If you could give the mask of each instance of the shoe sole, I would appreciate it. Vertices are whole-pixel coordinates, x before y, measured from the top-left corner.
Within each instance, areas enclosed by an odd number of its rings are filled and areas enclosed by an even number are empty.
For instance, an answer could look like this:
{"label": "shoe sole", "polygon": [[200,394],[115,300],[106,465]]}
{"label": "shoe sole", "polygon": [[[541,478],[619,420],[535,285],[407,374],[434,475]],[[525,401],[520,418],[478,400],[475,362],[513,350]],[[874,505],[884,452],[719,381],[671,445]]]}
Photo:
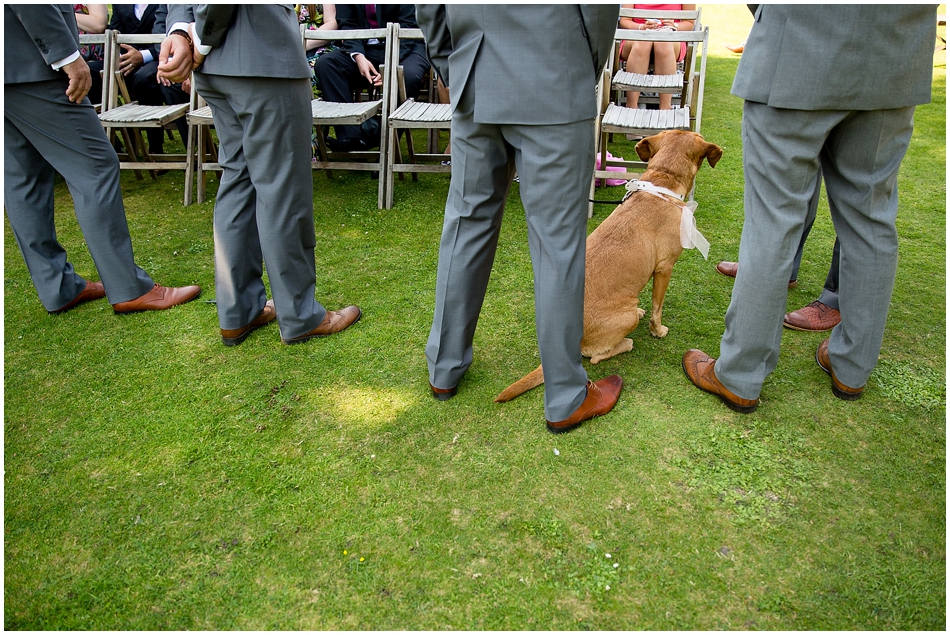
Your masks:
{"label": "shoe sole", "polygon": [[118,311],[114,310],[114,315],[126,315],[149,311],[156,311],[165,310],[188,303],[196,299],[201,295],[202,291],[199,291],[196,295],[182,302],[177,303],[163,309],[146,308],[123,311]]}
{"label": "shoe sole", "polygon": [[359,314],[355,320],[339,331],[333,333],[321,334],[317,334],[299,338],[288,340],[282,338],[281,341],[283,344],[290,345],[303,343],[316,338],[322,338],[341,333],[360,321],[362,314],[361,309]]}
{"label": "shoe sole", "polygon": [[802,332],[826,332],[832,330],[837,324],[831,326],[827,328],[821,329],[806,328],[793,325],[783,320],[783,326],[788,329],[797,331]]}
{"label": "shoe sole", "polygon": [[431,393],[434,398],[439,401],[446,401],[454,397],[457,393],[457,387],[448,392],[444,393],[437,393],[433,391]]}
{"label": "shoe sole", "polygon": [[857,393],[850,393],[842,391],[838,389],[832,376],[829,368],[825,368],[821,363],[816,350],[815,360],[819,367],[831,377],[831,385],[832,393],[838,398],[845,401],[855,401],[861,398],[863,394],[863,390]]}
{"label": "shoe sole", "polygon": [[271,320],[266,323],[254,326],[248,329],[246,332],[239,336],[234,338],[226,338],[222,336],[222,341],[225,346],[235,346],[240,344],[247,339],[252,332],[269,324],[275,320]]}
{"label": "shoe sole", "polygon": [[749,414],[755,411],[759,404],[757,403],[751,406],[742,406],[732,402],[722,395],[705,389],[695,384],[692,380],[687,370],[685,362],[681,362],[681,365],[688,379],[698,388],[703,391],[716,396],[729,408],[734,411],[743,414]]}
{"label": "shoe sole", "polygon": [[565,427],[555,427],[548,423],[546,426],[548,431],[554,434],[559,434],[563,433],[568,432],[578,427],[584,423],[598,417],[601,415],[596,415],[588,419],[587,419]]}

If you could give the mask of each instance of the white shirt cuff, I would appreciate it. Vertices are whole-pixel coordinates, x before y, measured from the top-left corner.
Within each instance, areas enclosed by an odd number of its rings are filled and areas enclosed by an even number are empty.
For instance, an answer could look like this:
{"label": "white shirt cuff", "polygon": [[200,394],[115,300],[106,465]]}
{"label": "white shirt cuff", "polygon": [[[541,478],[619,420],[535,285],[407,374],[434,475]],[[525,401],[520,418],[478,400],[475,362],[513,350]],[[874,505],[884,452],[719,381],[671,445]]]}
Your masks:
{"label": "white shirt cuff", "polygon": [[153,61],[154,58],[151,51],[147,49],[141,49],[140,51],[142,55],[143,59],[143,65]]}
{"label": "white shirt cuff", "polygon": [[51,67],[55,70],[60,70],[64,66],[80,58],[80,54],[78,50],[69,56],[51,64]]}
{"label": "white shirt cuff", "polygon": [[211,51],[213,47],[207,45],[203,45],[198,37],[197,30],[194,30],[192,37],[195,50],[203,56],[207,56]]}

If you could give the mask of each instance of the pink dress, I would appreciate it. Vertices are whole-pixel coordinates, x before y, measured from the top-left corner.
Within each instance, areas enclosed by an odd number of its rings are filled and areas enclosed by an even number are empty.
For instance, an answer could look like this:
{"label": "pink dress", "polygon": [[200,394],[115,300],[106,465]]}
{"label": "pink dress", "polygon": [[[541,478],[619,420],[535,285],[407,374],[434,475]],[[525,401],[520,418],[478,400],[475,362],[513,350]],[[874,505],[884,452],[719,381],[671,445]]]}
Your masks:
{"label": "pink dress", "polygon": [[[677,11],[682,10],[682,4],[635,4],[632,6],[636,9],[662,11]],[[680,42],[680,51],[676,62],[684,61],[687,48],[686,42]],[[634,22],[641,24],[646,23],[646,20],[642,18],[634,18]],[[680,20],[676,20],[673,22],[680,22]]]}

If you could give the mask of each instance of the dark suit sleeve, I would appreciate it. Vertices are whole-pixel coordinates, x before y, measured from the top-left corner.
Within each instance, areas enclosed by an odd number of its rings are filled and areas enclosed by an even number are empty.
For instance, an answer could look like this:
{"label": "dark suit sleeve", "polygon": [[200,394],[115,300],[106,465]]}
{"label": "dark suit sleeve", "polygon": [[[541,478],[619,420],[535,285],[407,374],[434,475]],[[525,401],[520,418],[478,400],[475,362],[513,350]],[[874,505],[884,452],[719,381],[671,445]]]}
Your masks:
{"label": "dark suit sleeve", "polygon": [[220,46],[225,40],[235,9],[234,5],[207,4],[197,6],[195,10],[195,30],[198,34],[202,45],[213,46]]}
{"label": "dark suit sleeve", "polygon": [[401,26],[407,28],[418,28],[416,8],[415,4],[404,4],[398,6],[400,7],[399,12],[398,21]]}
{"label": "dark suit sleeve", "polygon": [[70,56],[78,51],[78,31],[75,24],[69,25],[63,12],[54,5],[7,5],[19,20],[45,60],[47,64],[52,64]]}
{"label": "dark suit sleeve", "polygon": [[[336,17],[339,30],[357,30],[361,28],[360,23],[360,16],[357,12],[361,10],[365,13],[365,9],[362,5],[342,4],[336,5]],[[365,44],[363,40],[342,40],[342,50],[348,54],[360,53],[365,55]]]}
{"label": "dark suit sleeve", "polygon": [[[156,9],[154,15],[154,20],[151,31],[152,34],[166,34],[167,23],[168,5],[166,4],[159,4]],[[158,60],[161,46],[160,44],[156,44],[149,47],[153,55],[153,59]]]}
{"label": "dark suit sleeve", "polygon": [[425,4],[416,5],[416,16],[424,37],[430,62],[435,69],[446,87],[450,87],[448,58],[452,51],[452,40],[446,22],[446,14],[445,5]]}
{"label": "dark suit sleeve", "polygon": [[618,24],[619,12],[619,5],[580,5],[581,16],[591,50],[592,59],[595,70],[595,77],[599,78],[609,57]]}
{"label": "dark suit sleeve", "polygon": [[191,23],[195,21],[194,10],[193,5],[181,4],[166,5],[168,9],[167,15],[165,20],[166,24],[166,36],[171,28],[176,24],[181,23]]}

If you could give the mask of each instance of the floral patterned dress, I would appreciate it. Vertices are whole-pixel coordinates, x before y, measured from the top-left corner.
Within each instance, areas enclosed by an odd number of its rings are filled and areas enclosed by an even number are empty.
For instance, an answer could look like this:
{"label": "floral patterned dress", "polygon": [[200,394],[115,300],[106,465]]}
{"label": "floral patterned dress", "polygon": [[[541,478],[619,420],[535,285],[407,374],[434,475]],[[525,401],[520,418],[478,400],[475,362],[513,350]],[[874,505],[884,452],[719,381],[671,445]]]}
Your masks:
{"label": "floral patterned dress", "polygon": [[[323,25],[323,5],[301,5],[296,6],[299,23],[307,25],[307,29],[316,29]],[[331,43],[307,52],[307,59],[310,66],[313,98],[321,97],[319,82],[315,70],[316,61],[322,55],[337,48],[334,44]],[[317,142],[316,131],[313,131],[311,140],[313,157],[317,157]]]}
{"label": "floral patterned dress", "polygon": [[[99,44],[93,45],[80,45],[79,51],[82,58],[87,62],[95,60],[100,61],[104,59],[104,55],[103,46]],[[89,15],[88,7],[84,4],[73,4],[74,12]],[[81,30],[77,31],[81,34],[87,33]]]}

